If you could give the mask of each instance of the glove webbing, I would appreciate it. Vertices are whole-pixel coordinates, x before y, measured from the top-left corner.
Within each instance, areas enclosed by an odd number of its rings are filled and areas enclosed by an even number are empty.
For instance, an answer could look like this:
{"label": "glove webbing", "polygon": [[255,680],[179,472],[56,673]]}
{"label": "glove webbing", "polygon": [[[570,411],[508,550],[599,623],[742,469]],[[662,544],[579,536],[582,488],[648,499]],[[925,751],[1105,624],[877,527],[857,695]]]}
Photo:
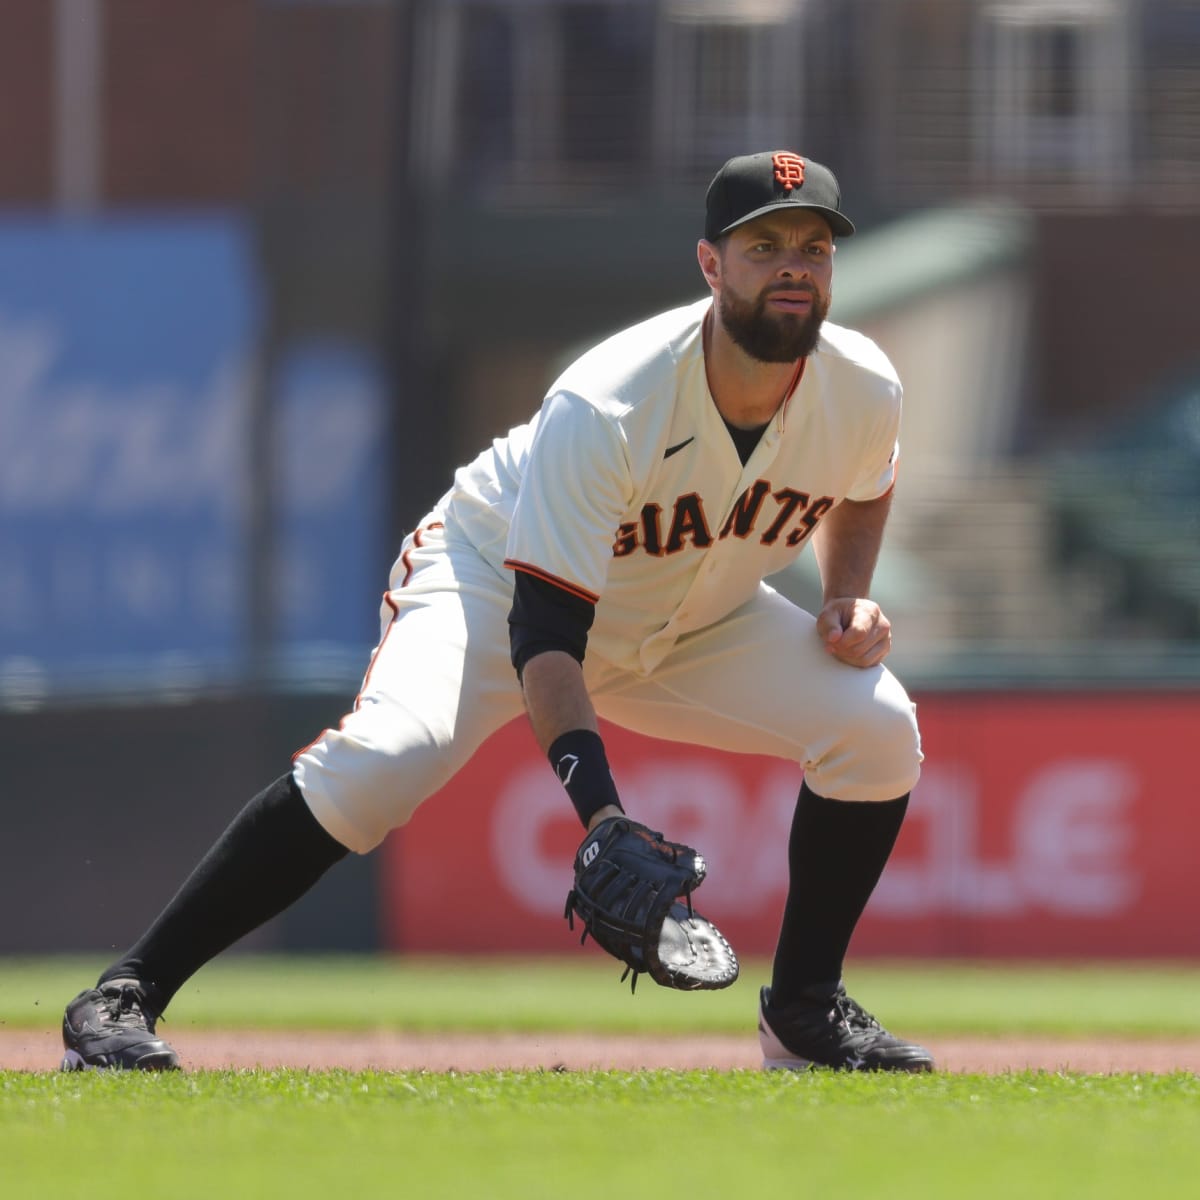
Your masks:
{"label": "glove webbing", "polygon": [[[594,913],[590,916],[585,914],[579,906],[580,902],[576,892],[573,888],[567,896],[564,914],[570,930],[574,932],[574,915],[578,911],[584,926],[579,940],[581,946],[585,944],[590,932],[595,940],[592,928]],[[631,993],[635,994],[639,975],[646,972],[627,963],[619,981],[621,983],[631,976]],[[690,892],[685,892],[682,896],[677,898],[685,904],[689,918],[695,916]],[[634,927],[628,924],[620,926],[608,921],[608,926],[618,932],[634,932]]]}

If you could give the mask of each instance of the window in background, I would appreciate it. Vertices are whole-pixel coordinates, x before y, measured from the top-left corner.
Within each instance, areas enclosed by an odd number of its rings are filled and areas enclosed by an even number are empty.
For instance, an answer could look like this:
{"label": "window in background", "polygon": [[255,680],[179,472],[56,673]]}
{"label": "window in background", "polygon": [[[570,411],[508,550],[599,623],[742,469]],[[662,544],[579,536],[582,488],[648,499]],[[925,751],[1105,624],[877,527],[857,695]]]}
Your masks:
{"label": "window in background", "polygon": [[696,181],[710,174],[714,163],[748,146],[793,144],[799,135],[806,49],[803,33],[806,0],[444,0],[427,8],[420,27],[414,92],[418,170],[436,186],[457,181],[465,163],[470,165],[472,190],[493,202],[517,204],[613,195],[642,179],[682,173]]}
{"label": "window in background", "polygon": [[1092,197],[1110,200],[1129,174],[1132,77],[1135,66],[1127,4],[1120,0],[1008,0],[984,8],[977,44],[976,98],[980,173],[989,179],[1023,177],[1055,184],[1086,184]]}
{"label": "window in background", "polygon": [[786,145],[796,141],[802,107],[803,46],[801,34],[804,0],[671,0],[661,7],[655,62],[655,164],[664,170],[710,171],[713,164],[748,146]]}
{"label": "window in background", "polygon": [[1143,142],[1149,167],[1146,180],[1161,205],[1193,211],[1200,207],[1200,0],[1160,0],[1144,11],[1145,73],[1141,82],[1139,140]]}
{"label": "window in background", "polygon": [[644,168],[649,150],[650,67],[653,42],[653,5],[644,3],[567,3],[557,9],[557,28],[561,53],[560,153],[564,162],[585,167]]}
{"label": "window in background", "polygon": [[644,171],[649,145],[650,68],[654,34],[654,6],[632,0],[450,0],[430,7],[420,33],[422,44],[417,66],[416,142],[421,173],[435,183],[451,183],[468,163],[472,190],[495,201],[544,203],[558,195],[565,201],[581,188],[617,189]]}
{"label": "window in background", "polygon": [[471,178],[489,175],[511,163],[516,155],[516,47],[518,32],[512,13],[490,6],[472,6],[456,33],[456,94],[454,107],[457,123],[453,134],[457,160],[471,164]]}

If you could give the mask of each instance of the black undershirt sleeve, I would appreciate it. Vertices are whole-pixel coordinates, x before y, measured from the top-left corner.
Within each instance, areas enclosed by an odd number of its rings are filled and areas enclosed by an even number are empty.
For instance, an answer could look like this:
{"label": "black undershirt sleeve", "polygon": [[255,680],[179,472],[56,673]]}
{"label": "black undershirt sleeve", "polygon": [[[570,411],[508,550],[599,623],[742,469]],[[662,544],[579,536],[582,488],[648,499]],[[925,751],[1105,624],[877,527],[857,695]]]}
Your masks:
{"label": "black undershirt sleeve", "polygon": [[526,571],[515,570],[514,596],[509,618],[511,660],[519,678],[528,659],[550,650],[560,650],[569,654],[582,664],[586,650],[588,635],[596,613],[594,604]]}

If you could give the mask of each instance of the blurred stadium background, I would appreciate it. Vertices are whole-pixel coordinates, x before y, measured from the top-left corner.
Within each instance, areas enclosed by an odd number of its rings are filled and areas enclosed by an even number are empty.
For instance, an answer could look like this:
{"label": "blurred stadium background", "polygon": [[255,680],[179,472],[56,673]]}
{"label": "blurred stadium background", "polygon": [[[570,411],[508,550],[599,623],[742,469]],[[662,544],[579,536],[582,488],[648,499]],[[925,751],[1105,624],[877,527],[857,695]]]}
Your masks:
{"label": "blurred stadium background", "polygon": [[[606,332],[702,293],[693,255],[706,181],[729,154],[788,145],[834,166],[860,232],[838,250],[834,317],[876,337],[907,384],[900,492],[875,592],[899,629],[893,661],[924,712],[929,767],[902,847],[863,929],[860,950],[881,953],[1200,956],[1200,884],[1192,866],[1200,816],[1191,748],[1200,726],[1200,0],[5,0],[0,13],[0,800],[5,849],[0,952],[108,949],[131,941],[233,812],[352,699],[377,631],[377,603],[399,540],[486,440],[529,416],[566,357]],[[342,865],[296,908],[247,941],[250,949],[442,949],[470,940],[472,896],[443,848],[447,833],[479,831],[470,872],[523,934],[479,949],[570,947],[559,918],[571,822],[520,730],[498,737],[480,766],[375,856]],[[714,846],[710,892],[751,949],[768,948],[780,899],[778,867],[758,864],[795,793],[775,763],[709,760],[618,737],[634,789],[673,832]],[[777,581],[802,603],[814,595],[809,563]],[[663,799],[663,778],[700,762],[689,788]]]}

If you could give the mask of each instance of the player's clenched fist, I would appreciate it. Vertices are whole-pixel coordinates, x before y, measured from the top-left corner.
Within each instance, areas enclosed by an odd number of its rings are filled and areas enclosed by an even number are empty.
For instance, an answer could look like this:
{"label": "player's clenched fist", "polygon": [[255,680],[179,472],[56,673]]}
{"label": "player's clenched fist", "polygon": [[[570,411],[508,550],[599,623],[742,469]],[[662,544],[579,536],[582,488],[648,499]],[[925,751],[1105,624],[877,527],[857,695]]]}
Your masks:
{"label": "player's clenched fist", "polygon": [[826,603],[817,618],[817,632],[829,653],[846,664],[862,668],[874,666],[880,663],[890,651],[892,642],[890,622],[876,603],[868,599],[854,598],[836,598]]}

